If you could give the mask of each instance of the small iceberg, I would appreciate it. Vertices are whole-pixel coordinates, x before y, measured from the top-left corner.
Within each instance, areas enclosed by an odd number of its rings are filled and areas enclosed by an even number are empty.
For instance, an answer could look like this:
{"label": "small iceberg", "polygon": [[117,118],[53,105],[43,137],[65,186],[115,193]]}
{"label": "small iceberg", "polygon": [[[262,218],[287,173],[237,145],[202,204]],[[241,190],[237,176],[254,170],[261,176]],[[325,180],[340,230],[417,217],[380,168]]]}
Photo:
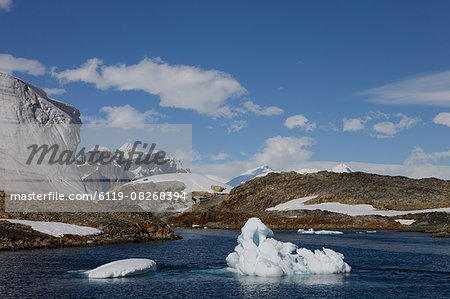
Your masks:
{"label": "small iceberg", "polygon": [[295,244],[288,242],[283,242],[273,239],[273,232],[258,218],[250,218],[242,228],[237,240],[239,244],[235,247],[235,251],[229,254],[226,260],[230,270],[242,275],[259,276],[265,277],[304,274],[320,274],[343,273],[350,272],[351,268],[348,264],[344,262],[344,257],[341,253],[325,248],[313,252],[305,248],[298,248]]}
{"label": "small iceberg", "polygon": [[108,263],[98,267],[92,270],[85,271],[89,278],[111,278],[126,277],[144,274],[148,272],[156,270],[156,264],[153,260],[147,259],[125,259]]}
{"label": "small iceberg", "polygon": [[343,234],[343,232],[339,231],[333,231],[325,230],[315,231],[311,228],[307,230],[301,229],[298,230],[297,233],[302,234]]}

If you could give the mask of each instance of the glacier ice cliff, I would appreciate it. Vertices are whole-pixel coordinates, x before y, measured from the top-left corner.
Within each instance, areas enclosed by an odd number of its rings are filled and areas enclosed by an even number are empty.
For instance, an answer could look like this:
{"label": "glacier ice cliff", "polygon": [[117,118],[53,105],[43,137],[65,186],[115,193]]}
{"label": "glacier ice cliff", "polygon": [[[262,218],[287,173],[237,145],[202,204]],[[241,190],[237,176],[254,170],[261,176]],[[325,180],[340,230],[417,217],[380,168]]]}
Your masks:
{"label": "glacier ice cliff", "polygon": [[75,164],[67,165],[54,164],[50,165],[45,160],[39,165],[35,163],[26,164],[30,154],[29,146],[34,144],[41,145],[46,144],[50,146],[55,144],[59,146],[59,152],[69,150],[75,152],[80,140],[80,129],[81,123],[79,111],[74,107],[65,103],[49,98],[43,90],[27,82],[5,73],[0,73],[0,174],[0,189],[10,192],[32,193],[59,192],[64,194],[86,192]]}

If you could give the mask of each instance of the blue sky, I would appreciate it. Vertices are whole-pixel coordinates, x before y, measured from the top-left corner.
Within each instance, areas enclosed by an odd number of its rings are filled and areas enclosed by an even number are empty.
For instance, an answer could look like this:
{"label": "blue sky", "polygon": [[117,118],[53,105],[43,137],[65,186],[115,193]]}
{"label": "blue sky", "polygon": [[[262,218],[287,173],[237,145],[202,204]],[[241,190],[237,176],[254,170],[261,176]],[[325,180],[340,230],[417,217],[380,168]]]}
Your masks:
{"label": "blue sky", "polygon": [[85,122],[100,122],[121,126],[116,117],[134,122],[143,122],[192,124],[193,148],[198,172],[231,177],[248,168],[266,163],[278,170],[327,166],[321,162],[361,162],[352,166],[370,172],[380,164],[398,165],[389,174],[409,175],[409,171],[450,178],[450,22],[448,1],[127,1],[40,1],[0,0],[0,70],[8,72],[49,90],[53,97],[74,105],[81,111]]}

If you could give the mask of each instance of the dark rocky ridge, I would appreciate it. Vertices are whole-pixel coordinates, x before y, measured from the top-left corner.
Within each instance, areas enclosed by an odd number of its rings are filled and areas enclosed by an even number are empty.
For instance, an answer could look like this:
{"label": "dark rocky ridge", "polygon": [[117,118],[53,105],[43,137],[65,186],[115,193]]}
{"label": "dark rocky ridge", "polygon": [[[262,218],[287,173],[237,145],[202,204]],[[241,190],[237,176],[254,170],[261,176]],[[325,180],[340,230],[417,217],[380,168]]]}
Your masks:
{"label": "dark rocky ridge", "polygon": [[246,210],[261,211],[296,198],[315,195],[319,197],[305,202],[311,204],[327,202],[338,202],[346,204],[369,204],[380,210],[414,210],[450,207],[450,181],[432,178],[422,179],[413,179],[399,176],[393,177],[359,172],[349,173],[336,173],[324,171],[305,175],[294,172],[278,173],[271,173],[263,177],[256,178],[232,190],[228,199],[223,201],[217,208],[221,210],[233,211]]}
{"label": "dark rocky ridge", "polygon": [[[258,217],[275,229],[295,229],[302,228],[355,230],[359,229],[368,230],[399,230],[407,227],[393,220],[399,218],[420,220],[424,217],[436,218],[435,213],[419,214],[393,217],[373,216],[354,216],[317,210],[311,211],[303,210],[276,212],[278,211],[266,211],[266,209],[296,198],[317,195],[318,197],[306,203],[335,202],[350,204],[370,204],[379,209],[406,210],[413,210],[446,207],[450,207],[450,181],[435,179],[423,179],[419,180],[402,177],[394,177],[363,173],[333,173],[324,171],[316,173],[304,175],[293,172],[283,173],[271,173],[265,176],[253,179],[233,189],[229,195],[211,195],[194,206],[192,211],[170,217],[168,221],[175,225],[189,227],[193,224],[215,228],[226,228],[239,229],[249,217]],[[448,231],[448,213],[436,213],[443,214],[433,225],[411,226],[412,230],[427,232]]]}

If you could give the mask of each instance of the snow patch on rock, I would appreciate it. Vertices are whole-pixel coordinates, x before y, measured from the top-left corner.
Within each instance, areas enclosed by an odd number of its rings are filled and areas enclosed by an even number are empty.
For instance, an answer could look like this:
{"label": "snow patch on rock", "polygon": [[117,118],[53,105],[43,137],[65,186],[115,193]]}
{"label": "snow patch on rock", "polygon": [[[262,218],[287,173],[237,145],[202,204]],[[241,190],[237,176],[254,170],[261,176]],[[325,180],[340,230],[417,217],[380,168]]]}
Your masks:
{"label": "snow patch on rock", "polygon": [[13,223],[21,224],[29,226],[33,229],[42,233],[54,236],[55,237],[64,237],[64,235],[73,235],[82,236],[99,235],[104,233],[100,229],[90,227],[64,223],[58,222],[46,222],[25,220],[9,219],[0,219],[0,221],[7,221]]}
{"label": "snow patch on rock", "polygon": [[381,210],[375,209],[372,205],[366,204],[355,204],[357,205],[344,204],[336,202],[329,202],[317,204],[305,204],[305,202],[309,200],[318,197],[316,196],[310,196],[291,200],[273,207],[265,209],[268,211],[279,211],[302,210],[320,210],[338,213],[345,214],[352,216],[369,215],[394,216],[401,215],[422,213],[435,212],[450,212],[450,208],[441,208],[418,210],[403,211],[395,210]]}

